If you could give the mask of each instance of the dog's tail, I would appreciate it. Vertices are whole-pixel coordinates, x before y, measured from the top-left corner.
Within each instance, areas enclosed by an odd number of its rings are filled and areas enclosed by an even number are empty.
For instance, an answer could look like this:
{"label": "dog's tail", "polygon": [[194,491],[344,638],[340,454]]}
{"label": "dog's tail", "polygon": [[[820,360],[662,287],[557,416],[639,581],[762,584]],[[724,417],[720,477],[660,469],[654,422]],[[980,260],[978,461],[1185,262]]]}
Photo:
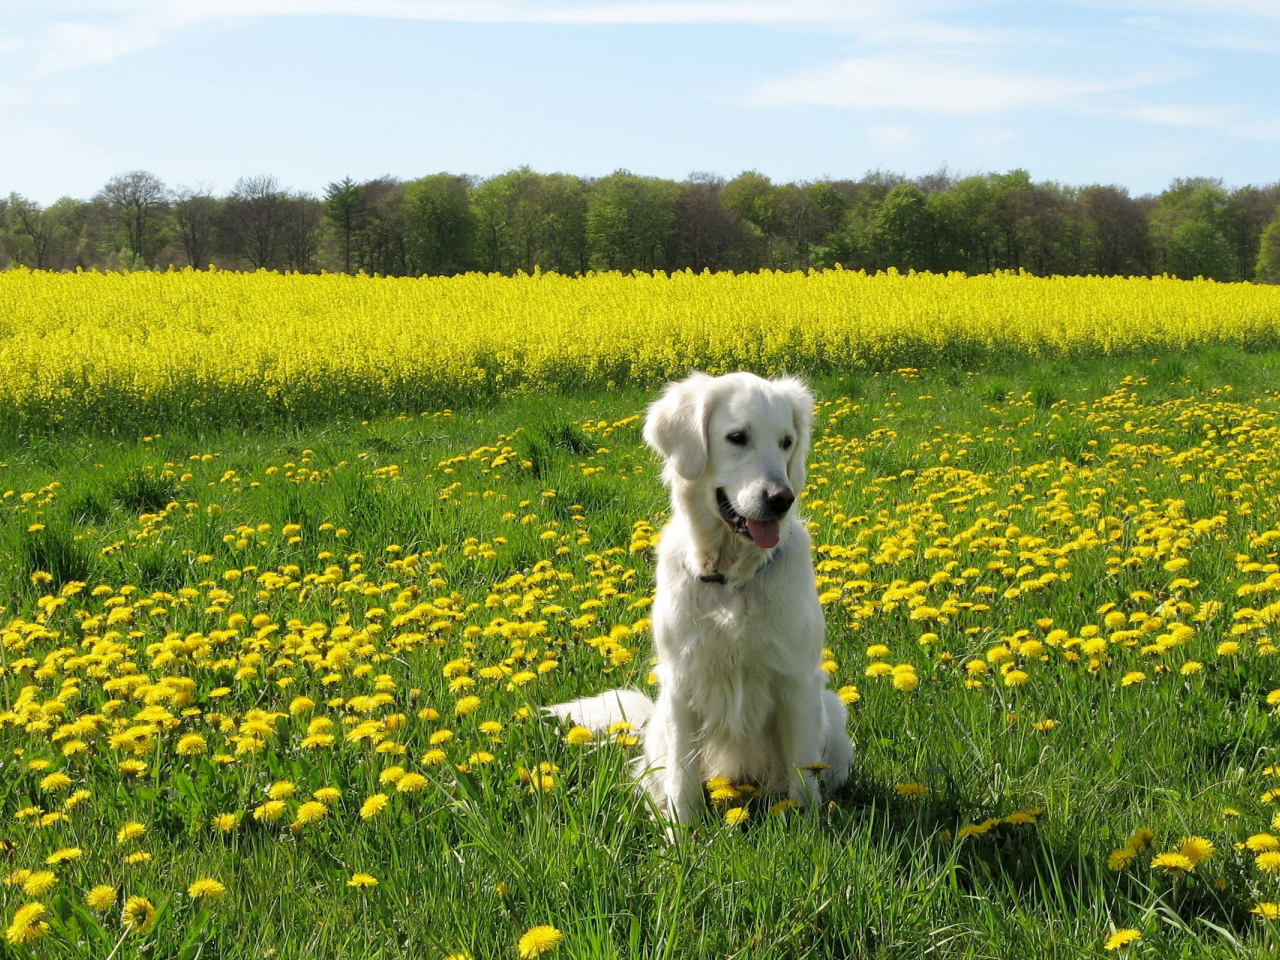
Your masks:
{"label": "dog's tail", "polygon": [[637,729],[645,724],[654,710],[654,701],[640,691],[628,689],[617,689],[592,697],[584,698],[544,708],[544,712],[583,726],[595,733],[606,731],[615,724],[622,722],[630,723]]}

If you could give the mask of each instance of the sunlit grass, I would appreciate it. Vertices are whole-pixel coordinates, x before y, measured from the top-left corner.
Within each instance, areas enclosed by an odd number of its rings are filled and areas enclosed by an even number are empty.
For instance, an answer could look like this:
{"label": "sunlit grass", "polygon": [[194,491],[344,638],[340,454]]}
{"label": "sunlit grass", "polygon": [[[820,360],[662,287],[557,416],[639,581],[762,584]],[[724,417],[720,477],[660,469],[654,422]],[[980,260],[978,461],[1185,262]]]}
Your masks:
{"label": "sunlit grass", "polygon": [[539,705],[649,679],[652,546],[665,504],[656,464],[638,437],[645,392],[623,389],[592,399],[552,395],[394,417],[243,433],[160,424],[140,438],[66,434],[0,451],[3,702],[0,706],[0,808],[7,854],[0,904],[18,956],[174,956],[509,957],[540,944],[554,957],[1024,957],[1106,956],[1105,945],[1156,956],[1256,956],[1272,949],[1279,876],[1265,860],[1280,788],[1274,745],[1280,666],[1273,637],[1280,583],[1275,355],[1209,352],[1157,360],[918,370],[823,380],[804,512],[812,524],[834,686],[848,698],[858,759],[852,785],[810,813],[722,784],[690,842],[669,846],[627,777],[632,731],[592,741],[536,719]]}

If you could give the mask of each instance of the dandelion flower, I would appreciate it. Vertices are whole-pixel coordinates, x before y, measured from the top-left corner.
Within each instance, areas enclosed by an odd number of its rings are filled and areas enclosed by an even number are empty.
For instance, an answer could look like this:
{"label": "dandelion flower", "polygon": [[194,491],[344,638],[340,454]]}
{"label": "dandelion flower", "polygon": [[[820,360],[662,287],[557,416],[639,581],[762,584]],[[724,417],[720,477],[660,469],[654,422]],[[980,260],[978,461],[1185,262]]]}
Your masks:
{"label": "dandelion flower", "polygon": [[300,805],[296,813],[294,824],[299,827],[306,826],[318,822],[327,815],[328,809],[324,804],[317,801],[309,801]]}
{"label": "dandelion flower", "polygon": [[30,896],[42,896],[52,890],[57,882],[57,877],[52,871],[42,870],[31,873],[22,884],[23,891]]}
{"label": "dandelion flower", "polygon": [[347,883],[347,886],[358,889],[364,889],[376,886],[378,883],[377,879],[368,873],[356,872]]}
{"label": "dandelion flower", "polygon": [[74,860],[82,856],[83,852],[81,848],[75,847],[63,848],[46,857],[45,863],[51,865],[56,865]]}
{"label": "dandelion flower", "polygon": [[1255,859],[1255,865],[1260,871],[1270,874],[1280,871],[1280,852],[1274,851],[1269,851],[1259,854]]}
{"label": "dandelion flower", "polygon": [[1189,836],[1182,839],[1178,848],[1178,852],[1186,856],[1196,865],[1206,861],[1212,857],[1215,851],[1215,845],[1205,838],[1197,836]]}
{"label": "dandelion flower", "polygon": [[97,912],[102,912],[108,910],[117,902],[117,889],[111,885],[96,885],[86,894],[85,901],[89,908]]}
{"label": "dandelion flower", "polygon": [[19,907],[5,934],[7,942],[15,945],[33,941],[48,933],[50,928],[48,923],[40,919],[48,909],[43,903],[31,902]]}
{"label": "dandelion flower", "polygon": [[215,879],[206,878],[197,880],[188,887],[187,893],[190,898],[195,899],[203,898],[218,899],[225,893],[226,889],[224,885]]}
{"label": "dandelion flower", "polygon": [[388,798],[385,794],[379,793],[370,796],[364,801],[360,809],[360,815],[362,819],[368,820],[378,815],[384,810],[388,803]]}
{"label": "dandelion flower", "polygon": [[154,924],[156,915],[156,908],[146,897],[134,896],[127,900],[122,912],[122,923],[126,930],[137,935],[143,935],[149,932]]}
{"label": "dandelion flower", "polygon": [[58,792],[65,789],[71,785],[72,781],[70,777],[64,773],[60,772],[55,772],[48,775],[41,779],[39,786],[42,791],[48,793]]}
{"label": "dandelion flower", "polygon": [[1138,684],[1146,679],[1146,674],[1140,671],[1129,671],[1121,678],[1121,687],[1127,687]]}
{"label": "dandelion flower", "polygon": [[1107,863],[1108,869],[1117,872],[1123,871],[1129,867],[1137,856],[1137,852],[1133,847],[1127,846],[1112,851],[1109,855]]}
{"label": "dandelion flower", "polygon": [[1110,951],[1120,950],[1128,946],[1132,943],[1141,938],[1140,932],[1130,928],[1123,928],[1115,931],[1106,941],[1103,948]]}
{"label": "dandelion flower", "polygon": [[1006,686],[1011,687],[1023,685],[1029,681],[1030,677],[1025,671],[1014,669],[1004,675],[1004,682]]}
{"label": "dandelion flower", "polygon": [[909,800],[915,800],[926,796],[928,792],[928,788],[925,784],[916,782],[909,782],[895,785],[896,792],[901,796]]}
{"label": "dandelion flower", "polygon": [[427,751],[421,758],[421,763],[425,766],[431,766],[438,765],[444,762],[446,758],[446,754],[444,750],[438,748]]}
{"label": "dandelion flower", "polygon": [[1154,868],[1159,868],[1179,872],[1188,872],[1194,870],[1195,864],[1188,856],[1178,852],[1167,852],[1154,857],[1150,865]]}
{"label": "dandelion flower", "polygon": [[563,940],[563,935],[555,926],[541,925],[532,928],[520,937],[518,944],[518,952],[521,960],[530,960],[550,951],[560,944]]}
{"label": "dandelion flower", "polygon": [[235,829],[239,821],[239,815],[235,813],[223,813],[212,816],[210,823],[212,827],[222,833],[230,833]]}
{"label": "dandelion flower", "polygon": [[328,805],[335,803],[341,798],[341,791],[333,787],[322,787],[313,792],[312,797],[319,802]]}
{"label": "dandelion flower", "polygon": [[407,773],[396,783],[397,792],[408,793],[417,792],[423,789],[428,785],[428,781],[425,776],[417,773]]}
{"label": "dandelion flower", "polygon": [[1280,842],[1274,835],[1267,833],[1260,833],[1251,836],[1244,841],[1246,847],[1250,850],[1256,852],[1264,852],[1280,849]]}
{"label": "dandelion flower", "polygon": [[591,730],[584,726],[575,726],[567,732],[566,739],[569,744],[576,746],[580,746],[591,743],[594,739],[594,735]]}
{"label": "dandelion flower", "polygon": [[840,688],[837,692],[837,696],[843,704],[850,705],[857,702],[862,698],[855,685],[847,685]]}
{"label": "dandelion flower", "polygon": [[475,712],[480,709],[482,702],[478,696],[470,695],[462,698],[455,704],[455,715],[459,717],[466,716]]}
{"label": "dandelion flower", "polygon": [[175,747],[175,753],[181,756],[188,756],[202,754],[207,750],[207,743],[205,738],[199,734],[191,733],[180,738]]}
{"label": "dandelion flower", "polygon": [[1131,836],[1128,842],[1129,846],[1136,850],[1142,850],[1152,842],[1155,836],[1154,832],[1151,828],[1143,826],[1136,829]]}
{"label": "dandelion flower", "polygon": [[744,807],[736,807],[726,811],[724,819],[729,826],[736,827],[746,822],[749,818],[749,811]]}
{"label": "dandelion flower", "polygon": [[124,863],[128,865],[149,862],[152,858],[152,854],[145,851],[139,851],[127,855],[124,859]]}
{"label": "dandelion flower", "polygon": [[268,789],[268,795],[271,800],[286,800],[293,797],[296,792],[296,786],[292,782],[285,780],[274,782]]}
{"label": "dandelion flower", "polygon": [[1259,902],[1250,912],[1269,920],[1273,920],[1280,919],[1280,904],[1272,902]]}
{"label": "dandelion flower", "polygon": [[253,811],[253,818],[261,822],[274,822],[280,819],[287,807],[286,802],[281,800],[270,800],[256,807]]}

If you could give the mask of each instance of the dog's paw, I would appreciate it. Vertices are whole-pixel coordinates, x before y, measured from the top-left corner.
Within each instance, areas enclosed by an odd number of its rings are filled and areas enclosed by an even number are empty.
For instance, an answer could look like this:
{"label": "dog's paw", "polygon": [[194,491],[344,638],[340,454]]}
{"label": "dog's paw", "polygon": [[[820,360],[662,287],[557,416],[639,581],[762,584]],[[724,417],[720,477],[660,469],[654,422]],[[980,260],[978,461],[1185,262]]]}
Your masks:
{"label": "dog's paw", "polygon": [[718,572],[717,567],[719,563],[720,556],[718,551],[703,551],[698,553],[697,558],[697,564],[701,575],[714,575]]}

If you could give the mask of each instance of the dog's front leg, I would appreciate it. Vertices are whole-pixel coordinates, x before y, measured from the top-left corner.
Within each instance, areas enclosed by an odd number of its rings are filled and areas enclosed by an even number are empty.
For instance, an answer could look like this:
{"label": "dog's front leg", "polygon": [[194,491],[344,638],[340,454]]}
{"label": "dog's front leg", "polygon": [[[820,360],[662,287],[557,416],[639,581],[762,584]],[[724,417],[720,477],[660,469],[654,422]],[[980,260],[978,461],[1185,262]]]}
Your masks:
{"label": "dog's front leg", "polygon": [[776,729],[780,759],[785,773],[789,798],[806,807],[820,799],[814,766],[820,762],[822,749],[821,704],[812,681],[806,678],[802,681],[789,683],[785,694],[779,697],[776,718]]}
{"label": "dog's front leg", "polygon": [[701,774],[701,717],[683,697],[677,695],[672,697],[671,707],[668,716],[668,765],[666,781],[666,796],[669,817],[678,824],[689,824],[697,818],[703,802]]}

